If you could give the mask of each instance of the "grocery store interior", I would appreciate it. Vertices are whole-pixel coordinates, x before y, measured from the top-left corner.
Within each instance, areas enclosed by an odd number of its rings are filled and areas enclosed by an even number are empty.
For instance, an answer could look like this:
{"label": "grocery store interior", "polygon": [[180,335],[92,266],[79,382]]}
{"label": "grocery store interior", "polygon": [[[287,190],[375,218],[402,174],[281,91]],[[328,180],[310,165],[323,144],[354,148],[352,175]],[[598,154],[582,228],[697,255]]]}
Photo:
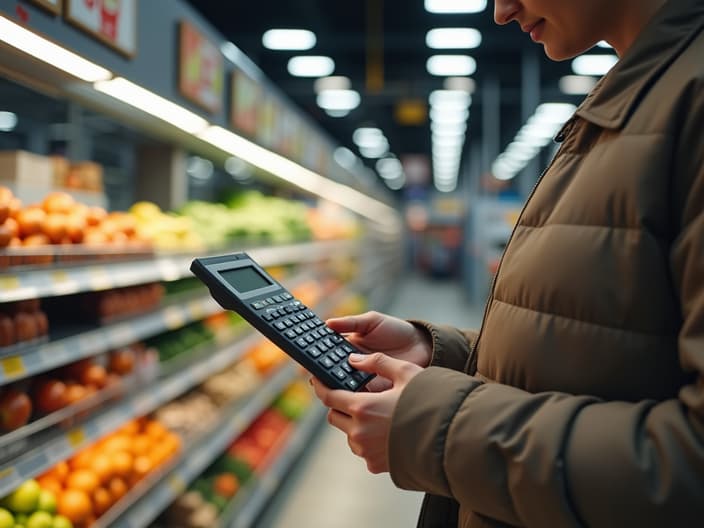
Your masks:
{"label": "grocery store interior", "polygon": [[[246,252],[264,271],[255,275],[267,285],[281,282],[299,305],[277,295],[264,300],[270,332],[319,347],[333,376],[357,386],[333,335],[318,332],[327,318],[374,311],[468,328],[479,328],[493,278],[522,206],[557,147],[552,139],[596,81],[617,60],[608,46],[598,46],[572,61],[552,64],[515,23],[504,28],[493,23],[493,3],[485,0],[370,0],[344,3],[307,0],[236,2],[207,0],[0,0],[0,528],[166,527],[171,528],[414,527],[423,494],[397,489],[387,474],[371,474],[349,448],[345,436],[326,422],[327,411],[312,393],[308,373],[239,314],[223,308],[191,268],[192,259]],[[229,283],[228,293],[252,291]]]}

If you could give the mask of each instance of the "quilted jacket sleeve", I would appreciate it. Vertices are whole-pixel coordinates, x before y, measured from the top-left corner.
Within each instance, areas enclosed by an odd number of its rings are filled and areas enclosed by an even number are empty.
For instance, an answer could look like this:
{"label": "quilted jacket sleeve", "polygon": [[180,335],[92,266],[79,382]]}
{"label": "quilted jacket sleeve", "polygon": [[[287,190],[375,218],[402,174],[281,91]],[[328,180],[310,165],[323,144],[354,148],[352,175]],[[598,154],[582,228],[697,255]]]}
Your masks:
{"label": "quilted jacket sleeve", "polygon": [[411,320],[410,322],[419,328],[428,333],[432,344],[433,352],[430,365],[448,368],[454,370],[464,371],[468,359],[477,336],[477,331],[473,330],[461,330],[445,325],[436,325],[422,321]]}
{"label": "quilted jacket sleeve", "polygon": [[680,202],[679,235],[671,246],[670,263],[675,290],[679,296],[683,319],[678,341],[680,364],[692,375],[692,383],[681,390],[677,399],[658,402],[605,402],[590,398],[557,393],[532,394],[501,384],[483,384],[472,376],[432,366],[416,376],[403,392],[393,417],[390,441],[390,465],[392,478],[399,487],[452,497],[465,508],[510,524],[531,527],[626,527],[701,526],[704,521],[704,135],[700,129],[704,118],[704,95],[689,109],[688,124],[682,132],[681,151],[676,153]]}

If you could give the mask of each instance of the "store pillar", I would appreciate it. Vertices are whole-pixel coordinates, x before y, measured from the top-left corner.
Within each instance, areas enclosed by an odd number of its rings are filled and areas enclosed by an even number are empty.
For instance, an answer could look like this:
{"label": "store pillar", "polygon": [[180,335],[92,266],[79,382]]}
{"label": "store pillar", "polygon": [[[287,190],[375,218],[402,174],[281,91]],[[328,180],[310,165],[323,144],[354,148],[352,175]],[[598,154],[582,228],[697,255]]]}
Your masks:
{"label": "store pillar", "polygon": [[135,194],[136,201],[146,200],[155,203],[163,210],[172,210],[178,208],[188,200],[188,190],[186,168],[186,156],[182,150],[168,146],[143,146],[138,149],[138,170]]}

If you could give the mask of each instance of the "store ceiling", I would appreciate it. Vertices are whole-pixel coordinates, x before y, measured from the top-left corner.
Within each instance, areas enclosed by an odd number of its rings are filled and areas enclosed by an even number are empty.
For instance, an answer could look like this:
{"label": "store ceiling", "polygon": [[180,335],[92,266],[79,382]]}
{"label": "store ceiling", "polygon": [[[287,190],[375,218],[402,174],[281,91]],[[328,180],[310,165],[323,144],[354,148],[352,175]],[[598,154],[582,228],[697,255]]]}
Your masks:
{"label": "store ceiling", "polygon": [[[477,60],[477,71],[472,77],[478,88],[473,97],[467,136],[475,141],[482,138],[482,87],[487,79],[497,79],[500,92],[500,106],[499,120],[500,148],[504,148],[522,125],[521,95],[521,59],[524,54],[534,54],[540,70],[541,101],[553,100],[576,103],[578,99],[560,94],[558,84],[560,77],[570,73],[570,63],[552,63],[545,58],[540,48],[531,42],[515,23],[501,28],[493,22],[493,1],[483,13],[458,15],[427,13],[421,0],[375,0],[344,2],[325,0],[258,0],[244,4],[214,0],[190,0],[191,4],[205,16],[217,29],[250,57],[277,86],[301,108],[312,116],[336,141],[358,153],[352,141],[352,133],[359,126],[368,125],[379,126],[389,140],[391,152],[402,158],[406,154],[422,154],[430,156],[431,150],[429,122],[425,119],[415,124],[400,123],[395,117],[396,106],[404,100],[417,100],[426,105],[430,91],[442,88],[445,79],[427,74],[426,61],[431,55],[439,53],[468,53]],[[330,56],[336,63],[334,75],[349,76],[353,88],[362,94],[361,105],[344,118],[331,118],[315,104],[314,79],[292,77],[287,70],[288,59],[297,54]],[[471,50],[430,50],[425,43],[426,32],[435,27],[472,27],[481,30],[483,41],[479,48]],[[271,51],[262,46],[262,34],[270,28],[298,28],[312,30],[317,36],[317,45],[307,52]],[[380,90],[368,90],[367,67],[368,54],[380,48],[369,48],[376,34],[370,31],[369,20],[382,20],[383,86]],[[462,161],[467,162],[468,147],[466,143]],[[374,160],[365,160],[373,168]]]}

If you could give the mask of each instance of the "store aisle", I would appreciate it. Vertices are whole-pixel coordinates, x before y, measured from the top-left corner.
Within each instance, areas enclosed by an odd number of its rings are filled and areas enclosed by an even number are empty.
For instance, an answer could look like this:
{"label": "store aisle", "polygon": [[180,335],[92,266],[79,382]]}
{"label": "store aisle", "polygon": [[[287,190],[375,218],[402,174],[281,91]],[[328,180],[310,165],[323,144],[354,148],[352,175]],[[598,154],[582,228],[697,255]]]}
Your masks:
{"label": "store aisle", "polygon": [[[319,434],[309,447],[257,524],[257,528],[402,528],[415,526],[422,498],[422,493],[397,490],[387,474],[373,475],[367,472],[364,462],[350,452],[344,434],[324,423],[319,430]],[[470,306],[464,300],[462,289],[457,282],[436,280],[410,275],[399,283],[398,292],[385,311],[402,318],[417,318],[469,328],[478,327],[484,306]]]}

